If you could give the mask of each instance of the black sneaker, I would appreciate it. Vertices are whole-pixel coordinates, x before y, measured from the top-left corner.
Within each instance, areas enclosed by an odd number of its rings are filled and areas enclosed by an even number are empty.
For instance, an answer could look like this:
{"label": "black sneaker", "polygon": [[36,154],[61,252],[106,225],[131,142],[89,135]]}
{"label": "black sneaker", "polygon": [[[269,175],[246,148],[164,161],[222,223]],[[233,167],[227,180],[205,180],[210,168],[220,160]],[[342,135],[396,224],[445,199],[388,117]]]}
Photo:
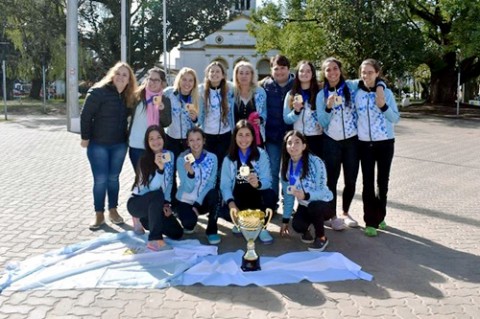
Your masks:
{"label": "black sneaker", "polygon": [[315,238],[314,242],[308,247],[308,250],[311,251],[319,252],[323,251],[327,247],[329,242],[327,238],[325,236],[325,239]]}
{"label": "black sneaker", "polygon": [[302,242],[308,244],[312,244],[314,241],[314,239],[309,230],[307,230],[303,235],[302,233],[301,240]]}

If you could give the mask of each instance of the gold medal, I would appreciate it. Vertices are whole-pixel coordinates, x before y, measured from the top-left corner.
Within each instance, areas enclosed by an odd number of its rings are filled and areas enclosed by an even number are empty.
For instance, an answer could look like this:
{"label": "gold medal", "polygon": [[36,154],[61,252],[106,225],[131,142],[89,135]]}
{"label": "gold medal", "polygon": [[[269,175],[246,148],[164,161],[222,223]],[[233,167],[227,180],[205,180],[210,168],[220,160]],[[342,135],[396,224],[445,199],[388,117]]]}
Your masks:
{"label": "gold medal", "polygon": [[171,158],[170,153],[163,153],[161,159],[163,163],[167,163],[171,161]]}
{"label": "gold medal", "polygon": [[193,154],[190,153],[184,156],[184,158],[185,162],[189,162],[191,164],[195,162],[195,156],[194,158]]}
{"label": "gold medal", "polygon": [[246,165],[242,165],[239,170],[240,174],[240,176],[245,177],[249,176],[250,172],[250,168]]}

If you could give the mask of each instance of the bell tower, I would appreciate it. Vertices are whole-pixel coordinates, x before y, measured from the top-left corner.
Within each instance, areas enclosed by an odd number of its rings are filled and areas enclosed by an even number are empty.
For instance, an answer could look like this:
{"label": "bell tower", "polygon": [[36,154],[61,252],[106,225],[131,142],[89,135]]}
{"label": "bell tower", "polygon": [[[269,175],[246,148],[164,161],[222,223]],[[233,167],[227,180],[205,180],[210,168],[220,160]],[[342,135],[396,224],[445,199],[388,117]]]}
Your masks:
{"label": "bell tower", "polygon": [[234,8],[236,12],[239,12],[243,14],[248,15],[250,14],[252,9],[255,9],[256,5],[256,0],[236,0],[235,3],[235,8]]}

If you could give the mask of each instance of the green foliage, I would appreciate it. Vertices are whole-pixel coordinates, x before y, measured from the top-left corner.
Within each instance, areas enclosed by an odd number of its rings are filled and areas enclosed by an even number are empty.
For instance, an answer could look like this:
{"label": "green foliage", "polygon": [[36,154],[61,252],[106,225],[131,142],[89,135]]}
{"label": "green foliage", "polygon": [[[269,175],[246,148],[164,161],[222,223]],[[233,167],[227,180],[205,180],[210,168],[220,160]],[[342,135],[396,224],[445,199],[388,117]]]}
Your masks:
{"label": "green foliage", "polygon": [[[120,59],[120,43],[119,39],[120,29],[120,2],[116,0],[104,0],[100,1],[86,0],[80,8],[80,16],[84,31],[82,35],[82,42],[93,57],[92,65],[105,70]],[[167,8],[168,37],[167,51],[176,46],[182,41],[186,41],[204,37],[217,30],[232,17],[227,10],[231,9],[234,1],[230,0],[221,1],[201,0],[192,1],[188,0],[168,0],[166,4]],[[152,66],[158,62],[160,55],[163,51],[163,1],[155,0],[136,1],[130,12],[129,55],[128,59],[135,69]]]}
{"label": "green foliage", "polygon": [[270,50],[278,50],[289,57],[293,66],[301,60],[319,61],[323,54],[322,48],[325,46],[325,34],[315,14],[311,9],[310,5],[305,6],[302,1],[292,0],[285,3],[281,2],[278,4],[270,2],[256,12],[252,16],[252,23],[248,24],[248,29],[251,34],[256,37],[257,41],[256,50],[263,54]]}

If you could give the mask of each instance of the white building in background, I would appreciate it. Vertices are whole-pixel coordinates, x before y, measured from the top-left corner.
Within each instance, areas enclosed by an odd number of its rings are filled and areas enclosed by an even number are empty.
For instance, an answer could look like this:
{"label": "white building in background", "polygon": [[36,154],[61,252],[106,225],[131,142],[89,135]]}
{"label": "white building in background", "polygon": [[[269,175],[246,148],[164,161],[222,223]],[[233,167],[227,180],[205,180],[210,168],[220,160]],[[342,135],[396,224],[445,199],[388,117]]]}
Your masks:
{"label": "white building in background", "polygon": [[177,73],[182,67],[188,67],[192,68],[196,71],[200,82],[203,82],[205,76],[204,71],[207,65],[213,61],[218,61],[222,63],[227,71],[227,79],[232,81],[233,75],[233,69],[236,63],[241,60],[249,61],[255,67],[260,78],[270,74],[269,58],[277,53],[277,51],[271,51],[264,55],[258,54],[255,49],[256,39],[247,32],[247,25],[250,21],[249,16],[250,10],[256,7],[256,0],[238,0],[234,10],[241,11],[241,15],[236,18],[225,25],[219,30],[209,35],[202,40],[200,39],[182,43],[169,53],[169,68],[173,73]]}

